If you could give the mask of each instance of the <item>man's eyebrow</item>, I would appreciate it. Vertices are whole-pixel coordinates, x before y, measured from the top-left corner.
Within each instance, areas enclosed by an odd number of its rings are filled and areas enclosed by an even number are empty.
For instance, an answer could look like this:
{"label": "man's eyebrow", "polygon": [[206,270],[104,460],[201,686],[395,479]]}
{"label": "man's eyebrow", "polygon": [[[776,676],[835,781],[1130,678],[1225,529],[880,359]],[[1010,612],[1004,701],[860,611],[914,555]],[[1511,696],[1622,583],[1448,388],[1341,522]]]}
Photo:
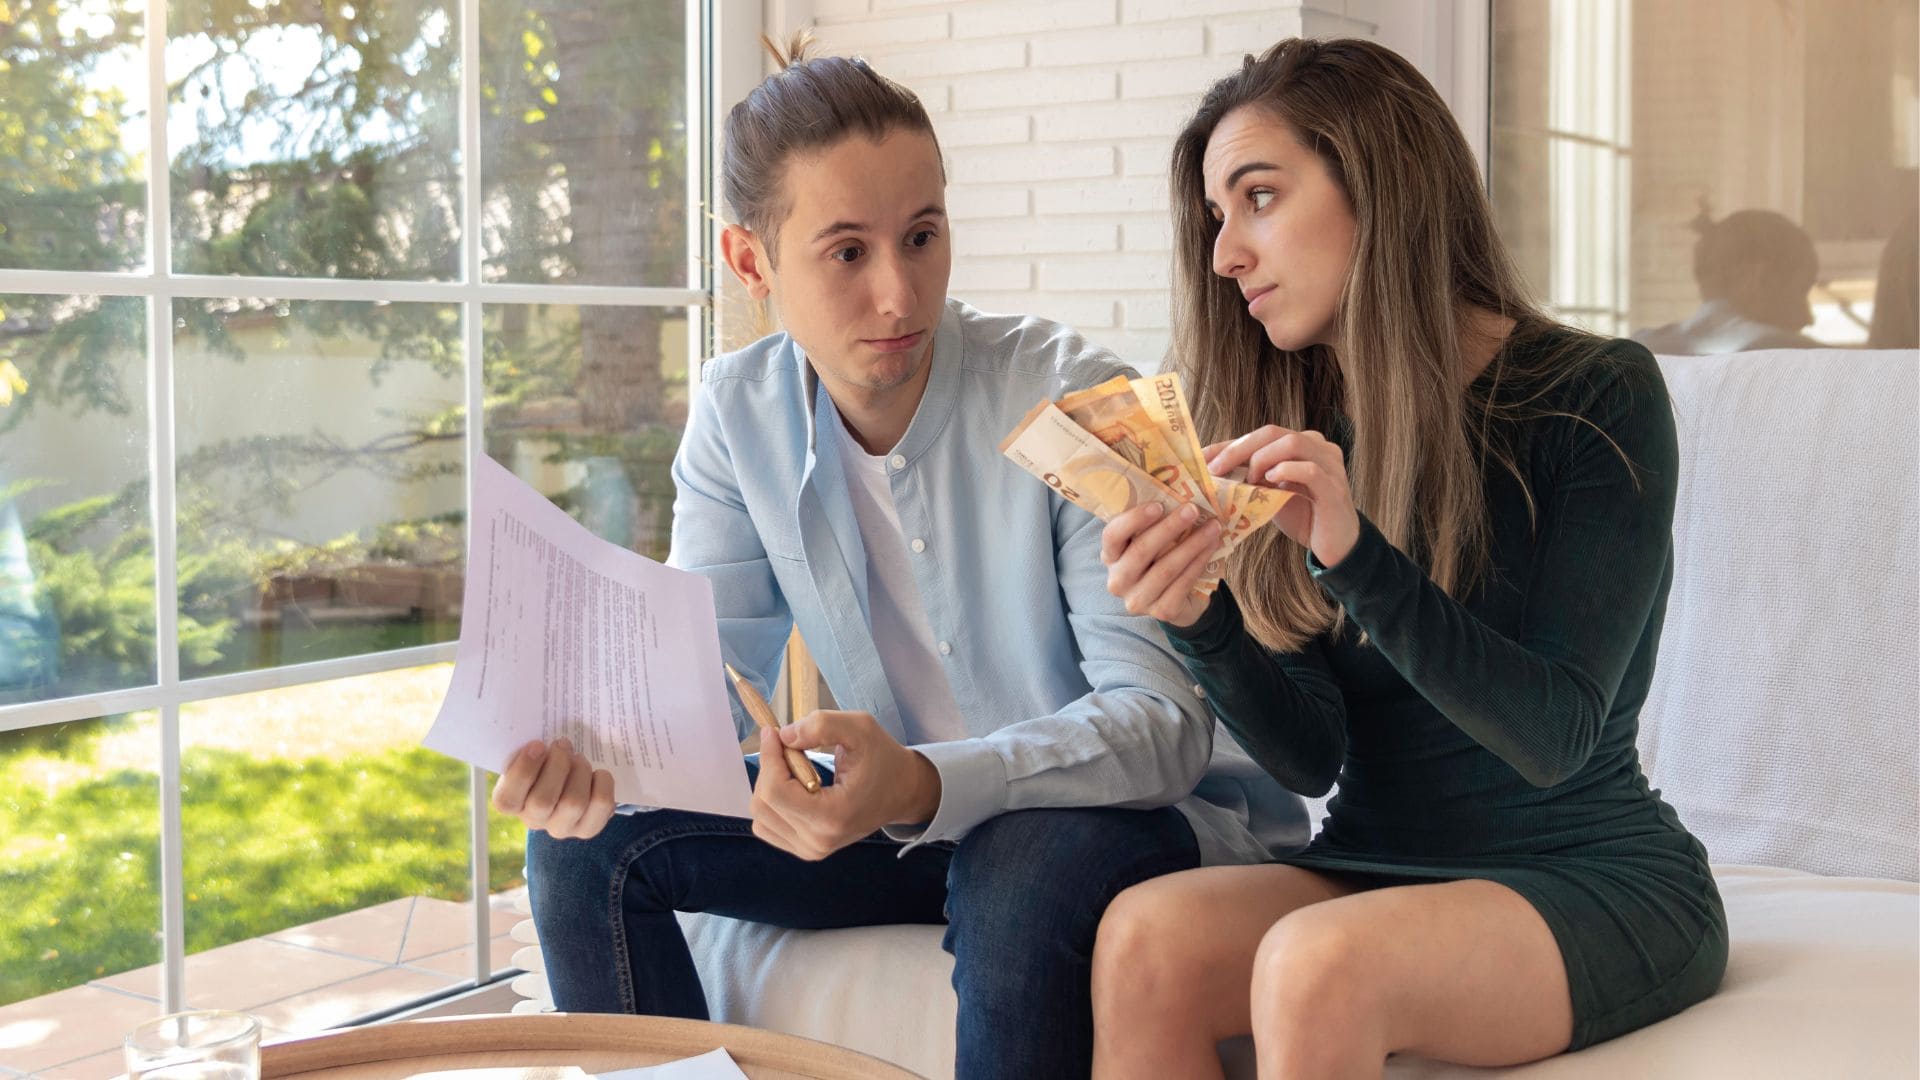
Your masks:
{"label": "man's eyebrow", "polygon": [[847,221],[837,221],[820,230],[811,238],[810,243],[816,243],[840,232],[862,232],[868,227],[863,223]]}
{"label": "man's eyebrow", "polygon": [[[809,243],[817,243],[837,234],[847,232],[856,233],[866,231],[869,227],[866,223],[842,220],[832,223],[820,230],[810,239]],[[933,217],[945,218],[946,214],[943,207],[938,204],[929,204],[912,215],[914,219]]]}

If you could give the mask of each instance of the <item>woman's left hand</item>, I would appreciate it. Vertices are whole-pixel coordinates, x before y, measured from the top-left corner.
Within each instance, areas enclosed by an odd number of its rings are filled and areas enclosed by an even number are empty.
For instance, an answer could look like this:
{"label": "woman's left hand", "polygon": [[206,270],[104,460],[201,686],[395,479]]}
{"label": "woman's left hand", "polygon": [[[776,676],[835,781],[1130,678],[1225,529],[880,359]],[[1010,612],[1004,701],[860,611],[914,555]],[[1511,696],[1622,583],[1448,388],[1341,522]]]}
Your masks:
{"label": "woman's left hand", "polygon": [[1287,501],[1273,520],[1288,537],[1308,548],[1322,565],[1331,569],[1349,553],[1359,537],[1359,520],[1353,501],[1342,450],[1317,431],[1296,431],[1269,424],[1231,441],[1207,446],[1204,451],[1210,472],[1219,477],[1245,466],[1246,482],[1292,492],[1299,497]]}

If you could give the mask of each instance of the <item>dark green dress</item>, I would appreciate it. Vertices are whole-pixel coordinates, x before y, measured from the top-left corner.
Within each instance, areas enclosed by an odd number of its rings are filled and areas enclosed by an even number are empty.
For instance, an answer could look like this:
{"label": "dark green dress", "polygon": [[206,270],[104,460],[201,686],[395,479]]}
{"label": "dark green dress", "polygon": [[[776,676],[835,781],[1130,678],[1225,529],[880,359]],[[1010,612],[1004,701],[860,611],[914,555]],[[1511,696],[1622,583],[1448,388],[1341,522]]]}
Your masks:
{"label": "dark green dress", "polygon": [[[1271,653],[1244,631],[1239,607],[1225,588],[1194,627],[1167,629],[1217,715],[1252,756],[1292,791],[1317,796],[1339,782],[1320,832],[1305,850],[1279,861],[1389,884],[1484,878],[1509,886],[1532,903],[1552,928],[1566,963],[1574,1015],[1573,1048],[1598,1042],[1673,1014],[1714,992],[1728,953],[1725,914],[1702,847],[1647,784],[1636,751],[1637,719],[1651,680],[1671,575],[1677,448],[1669,399],[1653,356],[1632,342],[1616,341],[1578,361],[1577,370],[1532,402],[1531,416],[1499,430],[1535,500],[1536,518],[1516,477],[1495,463],[1484,470],[1492,530],[1490,571],[1460,603],[1363,518],[1357,546],[1333,569],[1309,561],[1316,579],[1349,616],[1340,637],[1324,634],[1298,653]],[[1529,367],[1524,350],[1566,346],[1567,331],[1552,330],[1506,348],[1475,386],[1515,402],[1539,390],[1504,376]]]}

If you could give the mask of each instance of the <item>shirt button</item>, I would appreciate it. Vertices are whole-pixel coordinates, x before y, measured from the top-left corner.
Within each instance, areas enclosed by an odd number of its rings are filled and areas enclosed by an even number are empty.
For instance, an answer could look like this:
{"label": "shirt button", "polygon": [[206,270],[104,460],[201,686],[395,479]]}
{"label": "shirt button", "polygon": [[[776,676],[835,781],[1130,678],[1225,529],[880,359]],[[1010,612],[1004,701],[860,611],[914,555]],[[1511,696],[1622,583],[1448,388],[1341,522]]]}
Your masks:
{"label": "shirt button", "polygon": [[1193,693],[1201,699],[1205,699],[1207,695],[1203,686],[1197,683],[1192,686]]}
{"label": "shirt button", "polygon": [[891,457],[889,464],[895,470],[904,469],[907,463],[904,456],[896,454]]}
{"label": "shirt button", "polygon": [[938,649],[942,656],[950,655],[952,651],[952,647],[950,643],[946,641],[942,641],[938,643]]}
{"label": "shirt button", "polygon": [[926,545],[924,539],[916,538],[911,541],[910,547],[912,551],[917,554],[925,551]]}

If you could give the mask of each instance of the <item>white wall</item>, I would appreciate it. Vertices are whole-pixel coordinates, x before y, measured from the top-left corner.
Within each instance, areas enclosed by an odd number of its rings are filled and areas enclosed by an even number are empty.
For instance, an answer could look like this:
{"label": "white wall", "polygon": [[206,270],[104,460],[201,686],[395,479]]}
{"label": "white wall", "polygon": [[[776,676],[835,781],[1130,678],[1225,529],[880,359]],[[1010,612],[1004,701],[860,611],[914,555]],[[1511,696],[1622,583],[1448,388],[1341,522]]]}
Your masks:
{"label": "white wall", "polygon": [[1455,21],[1465,0],[1317,0],[1308,4],[1249,0],[768,0],[768,29],[781,33],[811,22],[828,51],[859,55],[921,95],[935,122],[949,165],[949,203],[956,254],[951,294],[989,310],[1032,312],[1068,322],[1142,368],[1156,367],[1167,347],[1170,250],[1167,171],[1172,139],[1209,83],[1286,35],[1378,38],[1416,62],[1447,93],[1473,79],[1455,76]]}

